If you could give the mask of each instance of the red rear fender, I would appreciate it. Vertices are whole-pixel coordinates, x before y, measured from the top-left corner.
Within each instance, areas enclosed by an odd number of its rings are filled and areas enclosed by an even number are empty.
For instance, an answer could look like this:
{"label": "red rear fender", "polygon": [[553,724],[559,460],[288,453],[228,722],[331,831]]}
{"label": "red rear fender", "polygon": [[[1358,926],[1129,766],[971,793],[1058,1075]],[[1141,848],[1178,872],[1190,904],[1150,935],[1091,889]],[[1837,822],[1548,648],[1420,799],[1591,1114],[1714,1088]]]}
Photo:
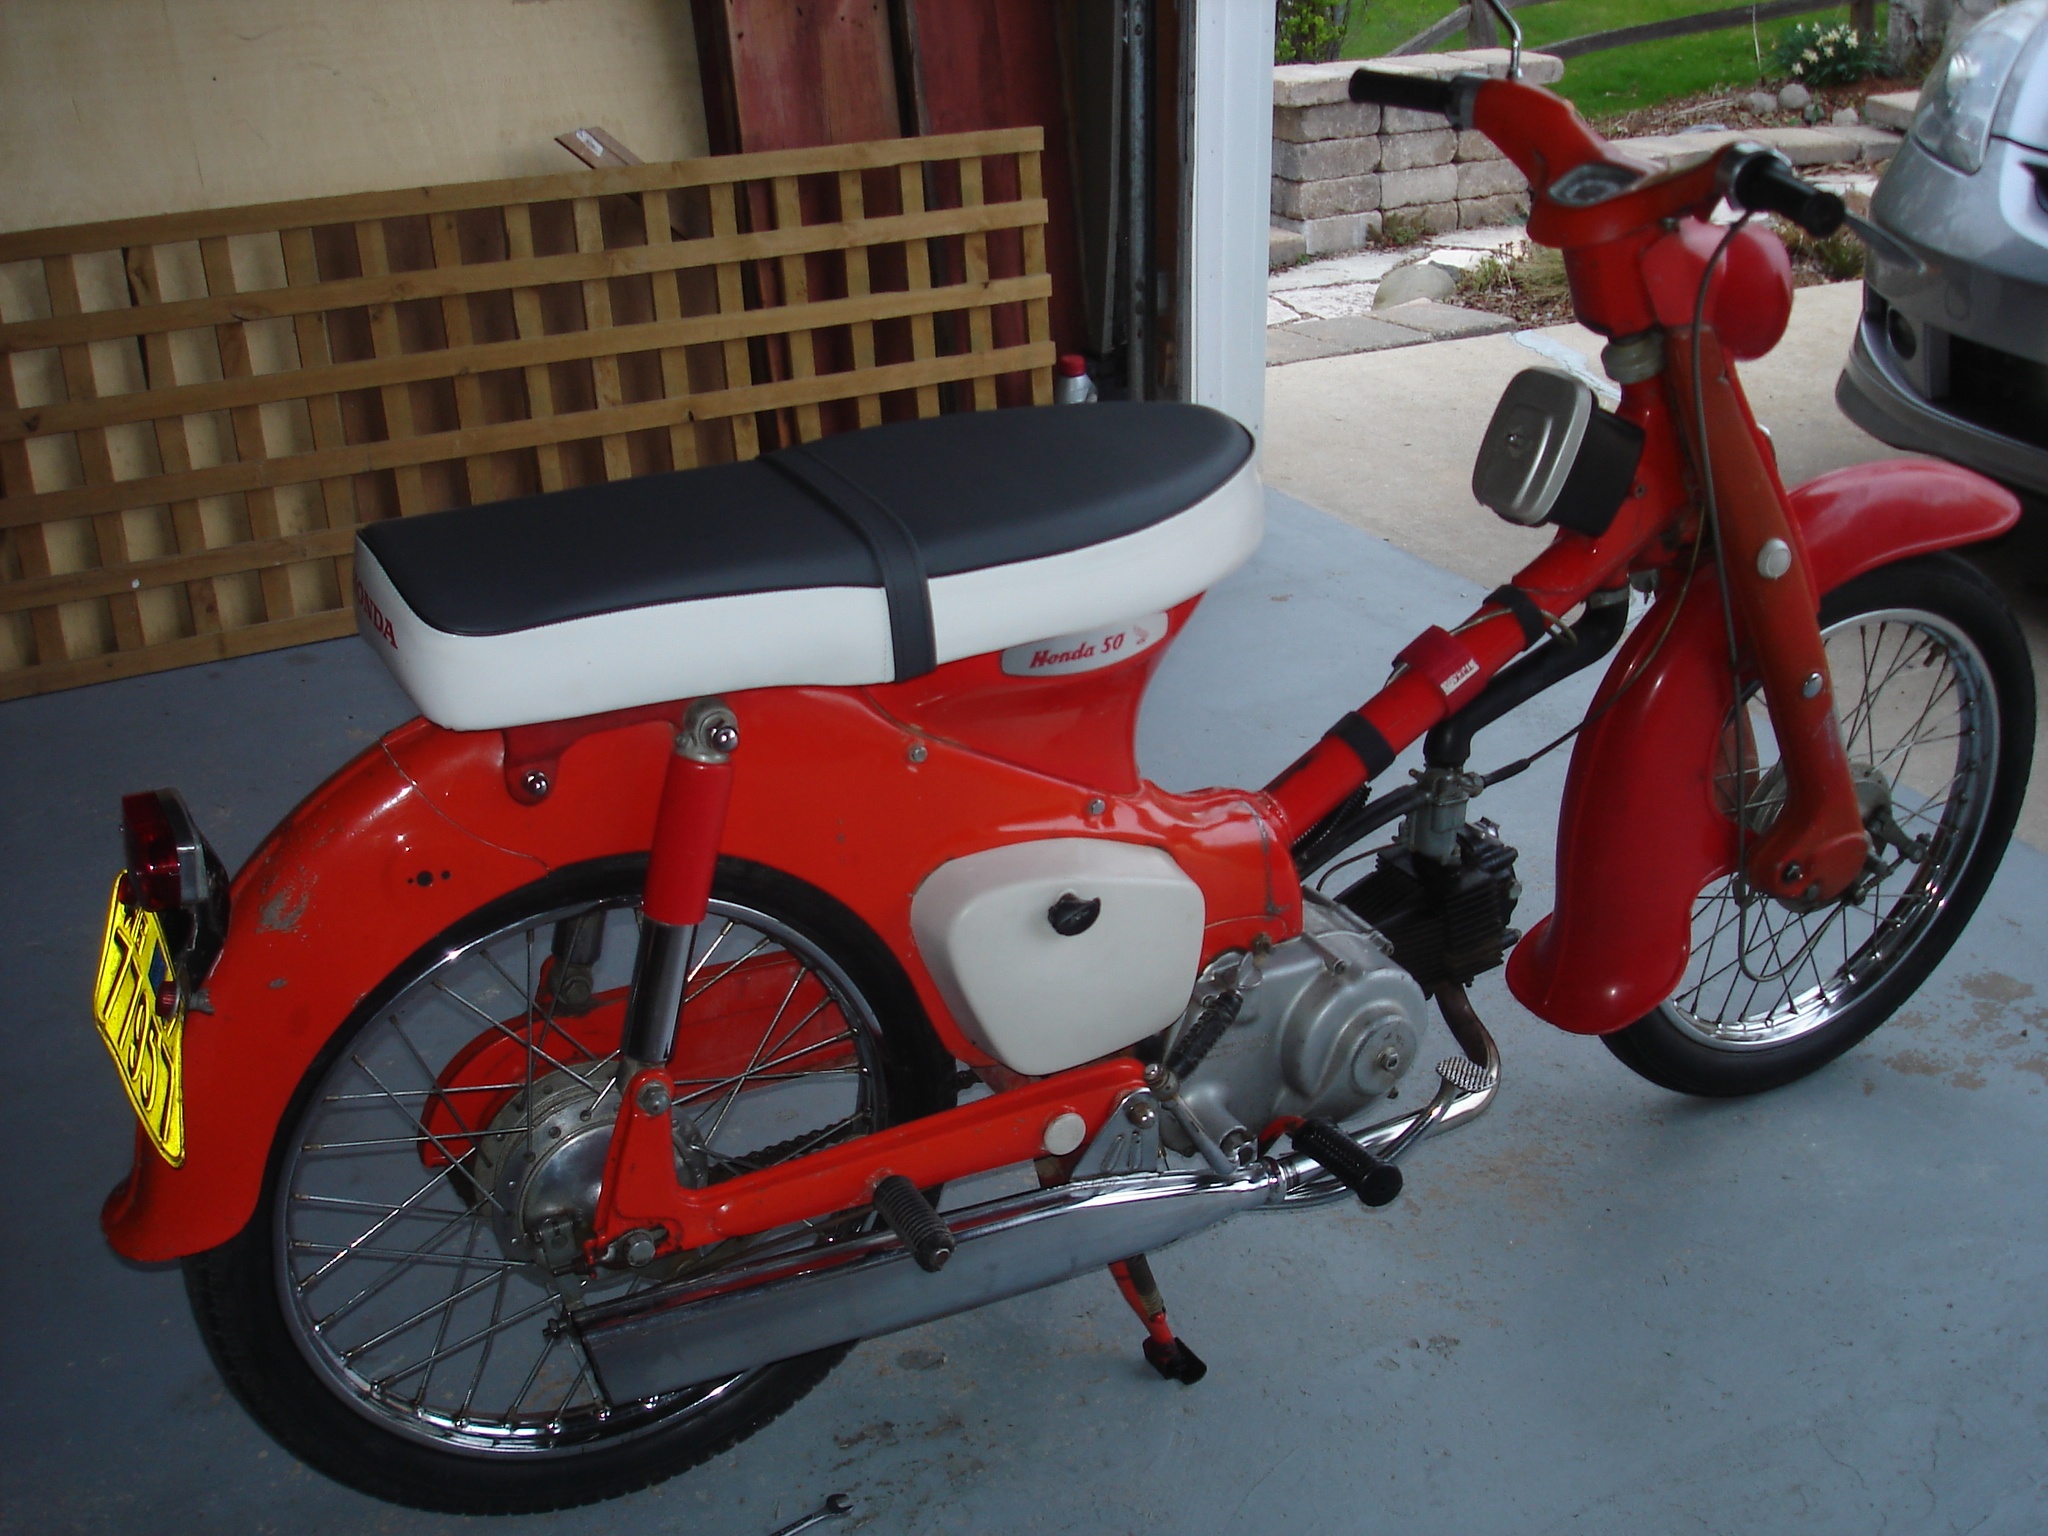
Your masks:
{"label": "red rear fender", "polygon": [[[1577,741],[1560,813],[1556,909],[1532,929],[1512,955],[1506,978],[1515,996],[1535,1014],[1570,1032],[1599,1035],[1624,1027],[1650,1011],[1676,988],[1689,958],[1693,900],[1706,884],[1734,867],[1733,823],[1716,807],[1712,778],[1732,700],[1717,587],[1698,579],[1674,627],[1638,682]],[[1895,460],[1825,474],[1789,493],[1790,509],[1801,530],[1817,591],[1828,593],[1867,571],[1911,556],[1988,539],[2011,528],[2020,511],[2013,495],[1972,472],[1926,460]],[[1664,630],[1667,613],[1661,605],[1643,620],[1613,662],[1597,699],[1605,701],[1636,668]]]}

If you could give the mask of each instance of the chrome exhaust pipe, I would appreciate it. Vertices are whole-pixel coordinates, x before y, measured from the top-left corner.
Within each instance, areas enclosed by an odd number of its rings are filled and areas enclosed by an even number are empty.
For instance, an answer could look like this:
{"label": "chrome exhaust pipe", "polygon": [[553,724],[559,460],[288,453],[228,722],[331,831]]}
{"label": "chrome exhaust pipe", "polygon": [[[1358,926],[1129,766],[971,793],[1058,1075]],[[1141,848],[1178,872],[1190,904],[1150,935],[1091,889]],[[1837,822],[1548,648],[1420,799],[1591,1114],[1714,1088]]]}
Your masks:
{"label": "chrome exhaust pipe", "polygon": [[[1054,1284],[1137,1253],[1153,1252],[1244,1211],[1315,1206],[1349,1193],[1306,1155],[1257,1159],[1229,1173],[1162,1171],[1156,1116],[1180,1108],[1140,1089],[1097,1135],[1068,1184],[1003,1197],[944,1214],[957,1243],[949,1262],[936,1274],[920,1269],[895,1233],[881,1230],[817,1247],[769,1255],[574,1314],[573,1323],[600,1386],[612,1403],[635,1402],[848,1341],[876,1337]],[[1473,1120],[1489,1106],[1498,1086],[1498,1052],[1459,989],[1445,989],[1439,1003],[1468,1060],[1440,1065],[1441,1090],[1424,1109],[1349,1134],[1362,1147],[1393,1161],[1422,1140]]]}

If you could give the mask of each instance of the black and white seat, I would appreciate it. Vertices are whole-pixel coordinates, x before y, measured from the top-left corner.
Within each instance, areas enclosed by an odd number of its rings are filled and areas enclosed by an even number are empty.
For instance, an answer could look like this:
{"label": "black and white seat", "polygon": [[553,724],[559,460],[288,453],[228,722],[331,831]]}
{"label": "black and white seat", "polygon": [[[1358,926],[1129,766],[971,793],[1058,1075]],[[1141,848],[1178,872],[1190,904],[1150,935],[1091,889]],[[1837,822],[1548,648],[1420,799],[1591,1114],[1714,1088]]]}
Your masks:
{"label": "black and white seat", "polygon": [[358,624],[428,719],[454,729],[494,729],[750,687],[883,684],[944,663],[1165,609],[1209,587],[1248,557],[1261,535],[1263,504],[1248,433],[1228,417],[1191,404],[1110,404],[962,414],[844,434],[758,460],[671,473],[365,526],[356,541]]}

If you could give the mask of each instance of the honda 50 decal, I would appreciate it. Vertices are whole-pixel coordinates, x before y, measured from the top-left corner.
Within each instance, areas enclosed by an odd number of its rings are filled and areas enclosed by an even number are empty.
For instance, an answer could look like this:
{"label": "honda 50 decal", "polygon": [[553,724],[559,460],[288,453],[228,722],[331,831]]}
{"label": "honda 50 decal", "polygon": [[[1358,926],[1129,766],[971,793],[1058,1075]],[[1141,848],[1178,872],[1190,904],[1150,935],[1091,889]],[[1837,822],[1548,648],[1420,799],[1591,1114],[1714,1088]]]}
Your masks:
{"label": "honda 50 decal", "polygon": [[1156,611],[1113,627],[1060,636],[1009,648],[1002,653],[1001,670],[1011,676],[1059,676],[1085,672],[1114,665],[1146,650],[1167,636],[1168,614]]}

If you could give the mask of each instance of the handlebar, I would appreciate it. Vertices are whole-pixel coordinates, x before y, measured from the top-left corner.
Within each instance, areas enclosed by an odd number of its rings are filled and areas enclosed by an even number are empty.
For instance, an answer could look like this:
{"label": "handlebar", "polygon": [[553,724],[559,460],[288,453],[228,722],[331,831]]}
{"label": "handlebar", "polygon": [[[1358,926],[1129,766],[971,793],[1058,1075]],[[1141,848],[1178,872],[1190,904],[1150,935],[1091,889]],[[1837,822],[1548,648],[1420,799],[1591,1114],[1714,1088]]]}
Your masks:
{"label": "handlebar", "polygon": [[1478,89],[1487,78],[1474,74],[1442,79],[1424,75],[1360,68],[1353,73],[1348,87],[1351,101],[1440,114],[1460,128],[1471,126],[1473,103]]}
{"label": "handlebar", "polygon": [[1751,147],[1750,153],[1731,152],[1724,161],[1721,176],[1724,194],[1738,209],[1777,213],[1817,238],[1826,238],[1844,226],[1848,213],[1842,198],[1802,180],[1778,152]]}

